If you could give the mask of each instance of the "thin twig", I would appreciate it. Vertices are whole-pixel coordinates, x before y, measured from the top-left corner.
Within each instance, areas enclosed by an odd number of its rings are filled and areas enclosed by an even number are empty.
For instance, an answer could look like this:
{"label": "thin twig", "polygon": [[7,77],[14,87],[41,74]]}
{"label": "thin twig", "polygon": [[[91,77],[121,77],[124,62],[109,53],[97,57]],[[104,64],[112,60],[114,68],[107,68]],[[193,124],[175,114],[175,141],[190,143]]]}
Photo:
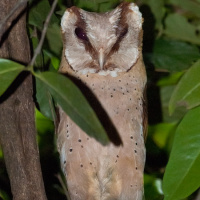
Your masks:
{"label": "thin twig", "polygon": [[3,35],[8,29],[11,25],[14,19],[16,19],[17,16],[23,11],[25,6],[29,0],[19,0],[19,1],[13,8],[10,12],[0,23],[0,42],[1,40]]}
{"label": "thin twig", "polygon": [[39,43],[36,49],[35,50],[33,57],[30,63],[28,64],[31,66],[33,66],[38,55],[41,51],[42,46],[44,41],[48,26],[49,23],[52,15],[54,11],[57,4],[57,1],[59,0],[54,0],[53,5],[52,3],[52,7],[48,15],[44,24],[44,26],[42,32],[41,38]]}

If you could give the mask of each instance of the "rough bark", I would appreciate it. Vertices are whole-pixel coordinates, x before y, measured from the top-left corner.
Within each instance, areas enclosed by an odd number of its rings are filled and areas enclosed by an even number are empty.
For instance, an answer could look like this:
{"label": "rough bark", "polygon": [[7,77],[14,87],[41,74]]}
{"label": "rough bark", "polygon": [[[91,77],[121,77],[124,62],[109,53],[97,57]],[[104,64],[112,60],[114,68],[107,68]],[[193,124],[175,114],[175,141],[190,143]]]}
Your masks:
{"label": "rough bark", "polygon": [[[23,73],[15,81],[9,89],[0,99],[0,142],[3,150],[6,166],[10,181],[13,198],[15,200],[31,200],[35,199],[40,200],[47,200],[46,196],[42,176],[40,164],[38,148],[36,140],[36,135],[34,115],[34,111],[32,78],[31,74]],[[29,42],[26,30],[26,8],[21,12],[13,22],[7,32],[3,36],[2,40],[0,42],[0,58],[6,58],[25,64],[30,63],[30,49]],[[0,21],[5,18],[18,1],[18,0],[0,0]]]}

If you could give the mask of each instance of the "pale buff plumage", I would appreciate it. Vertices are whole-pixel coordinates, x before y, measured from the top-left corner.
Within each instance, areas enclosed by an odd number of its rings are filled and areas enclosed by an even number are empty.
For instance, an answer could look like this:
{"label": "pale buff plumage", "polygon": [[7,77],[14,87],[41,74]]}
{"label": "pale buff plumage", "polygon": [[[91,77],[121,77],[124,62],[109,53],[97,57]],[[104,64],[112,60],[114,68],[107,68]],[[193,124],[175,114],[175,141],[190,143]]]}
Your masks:
{"label": "pale buff plumage", "polygon": [[[58,129],[58,136],[57,141],[61,159],[61,165],[66,178],[71,200],[142,200],[143,194],[143,174],[145,159],[144,132],[144,101],[144,92],[146,84],[146,74],[141,52],[141,44],[142,30],[139,26],[138,36],[133,45],[137,44],[138,55],[133,65],[128,69],[116,72],[114,78],[110,72],[106,75],[101,75],[101,73],[91,73],[87,70],[84,74],[70,66],[66,53],[66,47],[64,42],[64,47],[62,61],[60,67],[60,72],[64,73],[68,76],[72,78],[82,91],[96,112],[106,129],[111,140],[110,144],[106,146],[101,145],[98,141],[90,137],[84,132],[60,109],[60,121]],[[119,46],[118,55],[116,51],[114,56],[121,56],[120,50],[124,48]],[[127,6],[136,6],[129,3]],[[115,19],[109,18],[113,23]],[[119,45],[123,45],[124,41]],[[123,57],[120,61],[123,62]],[[117,12],[116,10],[111,12]]]}

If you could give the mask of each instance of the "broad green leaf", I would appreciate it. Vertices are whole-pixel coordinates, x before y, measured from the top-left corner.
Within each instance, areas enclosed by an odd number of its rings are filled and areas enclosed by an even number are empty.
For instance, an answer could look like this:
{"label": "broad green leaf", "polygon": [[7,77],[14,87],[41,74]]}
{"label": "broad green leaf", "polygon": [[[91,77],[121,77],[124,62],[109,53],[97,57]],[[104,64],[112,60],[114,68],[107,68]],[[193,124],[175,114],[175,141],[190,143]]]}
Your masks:
{"label": "broad green leaf", "polygon": [[34,74],[38,80],[39,79],[45,86],[51,94],[58,105],[60,105],[62,108],[79,127],[83,130],[89,135],[95,138],[103,144],[107,144],[109,140],[107,135],[104,129],[100,123],[95,113],[90,106],[85,98],[82,94],[80,90],[74,85],[74,83],[64,76],[60,74],[51,72],[44,72],[42,73],[34,73]]}
{"label": "broad green leaf", "polygon": [[36,124],[37,132],[40,134],[44,134],[48,132],[54,132],[54,126],[53,122],[40,113],[36,108],[35,110],[35,114]]}
{"label": "broad green leaf", "polygon": [[185,10],[188,11],[197,16],[200,17],[200,2],[198,3],[197,1],[185,0],[170,0],[169,2],[175,5],[180,7]]}
{"label": "broad green leaf", "polygon": [[200,175],[199,171],[200,161],[200,118],[200,107],[190,110],[185,116],[179,125],[177,129],[169,161],[164,175],[163,184],[163,189],[165,197],[164,200],[175,200],[184,199],[200,187]]}
{"label": "broad green leaf", "polygon": [[184,73],[183,71],[179,72],[171,73],[169,76],[165,77],[164,77],[157,82],[157,85],[160,86],[165,86],[174,85],[179,81],[181,77]]}
{"label": "broad green leaf", "polygon": [[169,112],[171,115],[174,111],[176,106],[184,106],[188,109],[190,109],[196,106],[200,105],[200,60],[199,60],[185,73],[179,82],[172,94],[169,104]]}
{"label": "broad green leaf", "polygon": [[173,72],[183,70],[187,68],[196,60],[200,58],[200,54],[198,48],[195,46],[188,44],[187,43],[173,40],[162,39],[158,39],[157,41],[156,39],[153,49],[153,54],[151,57],[153,64],[154,62],[155,67],[161,69],[165,69],[171,72]]}
{"label": "broad green leaf", "polygon": [[59,57],[61,55],[62,47],[62,43],[61,36],[60,25],[59,27],[58,23],[53,23],[55,24],[51,24],[48,28],[46,37],[48,41],[48,46],[49,46],[48,50],[52,52],[57,56]]}
{"label": "broad green leaf", "polygon": [[53,105],[52,101],[52,97],[51,94],[48,89],[48,86],[41,81],[40,79],[36,79],[36,99],[39,106],[39,109],[42,114],[53,121],[54,119],[52,115],[53,109],[54,109],[52,103]]}
{"label": "broad green leaf", "polygon": [[172,123],[180,121],[186,113],[187,111],[188,110],[184,107],[178,107],[176,111],[176,112],[173,113],[173,115],[169,114],[169,102],[171,98],[173,92],[175,88],[174,84],[169,86],[161,87],[160,90],[160,96],[162,104],[162,107],[163,121],[168,123]]}
{"label": "broad green leaf", "polygon": [[[48,0],[41,0],[38,2],[34,2],[36,1],[32,0],[30,4],[30,8],[31,8],[29,13],[28,22],[29,24],[34,26],[42,30],[44,23],[49,12],[51,7],[50,6]],[[60,22],[59,21],[55,15],[52,15],[51,17],[50,24],[56,23]]]}
{"label": "broad green leaf", "polygon": [[0,59],[0,96],[5,92],[10,85],[15,79],[19,74],[21,72],[25,69],[25,66],[22,65],[17,63],[10,60],[4,59]]}
{"label": "broad green leaf", "polygon": [[60,59],[56,57],[48,51],[47,50],[43,50],[45,57],[46,55],[49,59],[50,57],[51,63],[49,70],[51,71],[56,70],[54,71],[58,71],[58,70],[60,66]]}
{"label": "broad green leaf", "polygon": [[153,137],[152,135],[153,140],[157,145],[158,147],[163,148],[166,146],[168,138],[170,134],[170,133],[174,131],[177,124],[175,123],[161,123],[151,126],[151,130],[153,133]]}
{"label": "broad green leaf", "polygon": [[197,34],[196,29],[197,31],[197,27],[188,22],[187,18],[186,18],[183,16],[176,13],[177,14],[172,14],[168,15],[165,21],[166,28],[164,31],[164,33],[168,36],[176,39],[181,40],[195,44],[200,45],[200,36],[198,35]]}

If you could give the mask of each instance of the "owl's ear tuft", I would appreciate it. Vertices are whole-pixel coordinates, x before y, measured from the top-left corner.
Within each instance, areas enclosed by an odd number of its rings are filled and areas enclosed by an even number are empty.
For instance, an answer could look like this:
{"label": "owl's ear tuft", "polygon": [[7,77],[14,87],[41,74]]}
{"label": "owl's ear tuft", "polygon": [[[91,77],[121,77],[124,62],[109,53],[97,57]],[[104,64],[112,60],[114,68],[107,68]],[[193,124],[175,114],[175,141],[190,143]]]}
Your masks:
{"label": "owl's ear tuft", "polygon": [[64,33],[67,27],[67,22],[69,18],[70,12],[67,10],[66,10],[61,20],[61,29]]}
{"label": "owl's ear tuft", "polygon": [[79,8],[78,8],[74,6],[72,7],[67,9],[64,14],[61,20],[61,29],[64,33],[66,31],[69,26],[69,25],[74,24],[75,24],[77,20],[80,16]]}

